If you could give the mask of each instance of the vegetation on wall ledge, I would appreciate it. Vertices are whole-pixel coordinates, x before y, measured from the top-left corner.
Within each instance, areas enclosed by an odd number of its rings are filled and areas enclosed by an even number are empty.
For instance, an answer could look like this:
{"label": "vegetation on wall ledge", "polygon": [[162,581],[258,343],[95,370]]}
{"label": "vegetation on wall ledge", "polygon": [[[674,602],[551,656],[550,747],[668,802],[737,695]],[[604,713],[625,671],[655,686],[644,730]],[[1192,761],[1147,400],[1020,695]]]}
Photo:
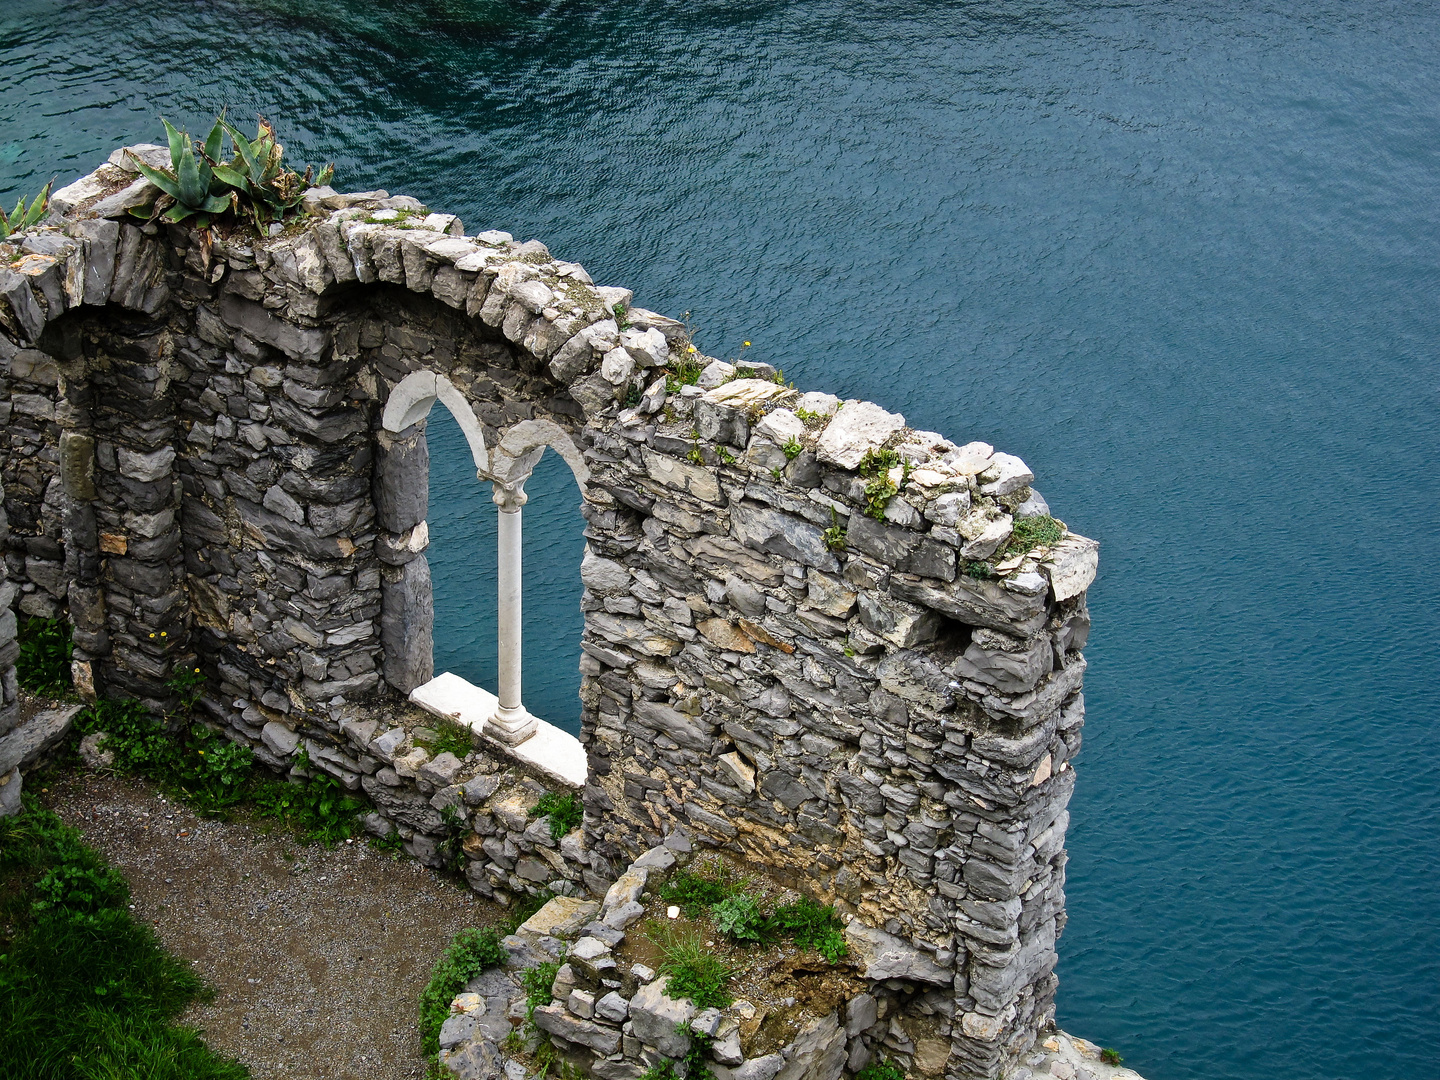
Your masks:
{"label": "vegetation on wall ledge", "polygon": [[[150,210],[134,210],[135,215],[177,224],[193,217],[198,227],[207,228],[215,218],[227,214],[250,221],[259,233],[272,223],[279,223],[300,205],[309,187],[328,184],[333,176],[333,164],[323,167],[318,174],[308,164],[303,175],[283,167],[283,149],[269,123],[260,118],[255,138],[249,139],[221,117],[217,118],[203,144],[197,147],[192,138],[163,119],[171,158],[171,169],[154,168],[130,153],[131,164],[163,193]],[[224,161],[224,143],[227,135],[235,156]]]}
{"label": "vegetation on wall ledge", "polygon": [[27,204],[23,196],[18,201],[13,211],[8,214],[0,206],[0,240],[4,240],[13,234],[23,232],[38,223],[43,217],[48,209],[49,197],[53,184],[53,179]]}

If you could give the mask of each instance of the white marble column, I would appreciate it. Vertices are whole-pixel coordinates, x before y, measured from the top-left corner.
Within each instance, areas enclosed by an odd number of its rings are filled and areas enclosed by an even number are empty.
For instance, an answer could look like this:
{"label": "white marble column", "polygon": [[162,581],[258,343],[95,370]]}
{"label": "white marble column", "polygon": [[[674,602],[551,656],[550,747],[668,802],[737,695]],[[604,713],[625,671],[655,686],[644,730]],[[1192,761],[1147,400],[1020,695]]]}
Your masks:
{"label": "white marble column", "polygon": [[484,726],[488,735],[510,746],[517,745],[534,735],[537,720],[522,705],[522,508],[527,499],[523,486],[527,476],[509,483],[493,482],[493,500],[499,508],[498,539],[498,625],[499,703],[495,716]]}

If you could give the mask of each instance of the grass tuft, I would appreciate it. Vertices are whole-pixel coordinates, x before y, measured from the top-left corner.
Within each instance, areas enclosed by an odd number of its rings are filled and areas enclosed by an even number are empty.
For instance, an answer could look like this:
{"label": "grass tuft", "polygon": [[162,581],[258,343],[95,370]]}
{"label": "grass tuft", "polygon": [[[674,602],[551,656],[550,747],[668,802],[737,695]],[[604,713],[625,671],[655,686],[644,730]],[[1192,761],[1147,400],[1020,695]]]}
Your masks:
{"label": "grass tuft", "polygon": [[660,971],[669,976],[665,991],[666,996],[676,999],[688,998],[699,1008],[727,1008],[734,1000],[727,987],[734,972],[725,962],[708,950],[696,934],[678,932],[667,926],[657,941],[665,958]]}

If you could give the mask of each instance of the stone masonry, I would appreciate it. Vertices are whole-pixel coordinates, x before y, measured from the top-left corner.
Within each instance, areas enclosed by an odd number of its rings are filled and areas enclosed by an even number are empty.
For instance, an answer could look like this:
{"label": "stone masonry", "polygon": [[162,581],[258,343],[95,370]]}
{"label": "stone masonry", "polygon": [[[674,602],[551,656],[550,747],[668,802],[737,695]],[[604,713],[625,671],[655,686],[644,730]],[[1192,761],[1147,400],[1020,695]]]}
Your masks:
{"label": "stone masonry", "polygon": [[[129,213],[157,196],[121,153],[54,196],[49,221],[0,247],[0,475],[9,522],[4,593],[22,613],[70,619],[80,690],[168,704],[167,680],[180,663],[203,668],[207,720],[278,769],[300,752],[376,803],[375,829],[400,828],[413,852],[432,862],[462,853],[470,882],[503,900],[519,889],[602,895],[625,866],[678,830],[838,909],[855,933],[893,938],[944,978],[948,1077],[1001,1077],[1026,1056],[1053,1017],[1055,942],[1064,926],[1064,840],[1084,710],[1085,591],[1096,573],[1098,544],[1067,531],[1045,544],[1016,543],[1018,526],[1049,514],[1024,461],[983,444],[916,430],[878,405],[787,388],[765,364],[738,369],[698,353],[682,323],[633,305],[630,290],[596,286],[583,268],[499,231],[466,236],[459,221],[405,196],[312,189],[300,220],[273,235],[145,224]],[[467,430],[483,478],[498,483],[548,445],[572,462],[585,516],[581,740],[588,760],[583,831],[546,846],[521,812],[553,778],[519,763],[507,747],[481,739],[470,757],[437,763],[422,746],[425,718],[404,697],[432,677],[425,416],[396,432],[381,423],[392,389],[418,371]],[[0,669],[13,664],[13,613],[0,623]],[[165,151],[140,145],[135,154],[164,165]]]}

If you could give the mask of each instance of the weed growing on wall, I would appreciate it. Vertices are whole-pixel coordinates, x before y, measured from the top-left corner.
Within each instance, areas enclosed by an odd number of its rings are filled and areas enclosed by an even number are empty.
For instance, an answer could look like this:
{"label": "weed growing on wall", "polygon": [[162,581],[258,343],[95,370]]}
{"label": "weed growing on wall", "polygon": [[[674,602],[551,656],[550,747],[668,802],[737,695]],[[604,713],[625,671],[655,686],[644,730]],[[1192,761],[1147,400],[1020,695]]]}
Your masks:
{"label": "weed growing on wall", "polygon": [[558,959],[540,964],[520,972],[521,984],[526,996],[526,1025],[533,1027],[533,1014],[536,1008],[551,1004],[553,1000],[553,985],[562,961]]}
{"label": "weed growing on wall", "polygon": [[[888,449],[866,450],[859,466],[859,471],[867,480],[864,487],[866,502],[865,514],[877,520],[883,520],[890,499],[905,487],[909,477],[910,465],[908,461],[903,460],[898,452]],[[902,478],[898,485],[890,478],[890,471],[897,467],[902,468]]]}
{"label": "weed growing on wall", "polygon": [[[329,847],[357,834],[364,802],[350,795],[336,779],[318,770],[305,782],[298,784],[277,780],[256,769],[250,748],[221,736],[203,724],[184,717],[198,699],[204,679],[196,668],[182,668],[168,684],[181,702],[181,711],[161,720],[135,700],[100,699],[85,708],[76,718],[76,728],[83,734],[105,732],[100,749],[114,754],[114,770],[147,778],[206,817],[224,818],[244,805],[262,818],[273,819],[294,833],[302,843],[319,842]],[[300,772],[310,771],[308,758],[303,750],[296,760]]]}
{"label": "weed growing on wall", "polygon": [[905,1080],[904,1070],[898,1065],[888,1059],[878,1058],[868,1064],[856,1074],[856,1080]]}
{"label": "weed growing on wall", "polygon": [[470,928],[459,931],[452,939],[443,955],[436,963],[419,1000],[419,1024],[424,1051],[428,1055],[438,1053],[440,1030],[449,1012],[450,1003],[469,981],[489,968],[502,965],[509,955],[500,943],[498,931],[493,928],[478,929]]}
{"label": "weed growing on wall", "polygon": [[43,1077],[144,1077],[148,1080],[244,1080],[250,1075],[244,1065],[211,1052],[194,1029],[173,1022],[191,1001],[208,1000],[213,994],[187,965],[164,951],[152,931],[128,912],[129,891],[124,878],[54,814],[27,799],[22,813],[0,822],[0,1041],[0,1075],[10,1080],[39,1080]]}
{"label": "weed growing on wall", "polygon": [[22,616],[18,625],[19,656],[16,662],[17,676],[20,686],[34,693],[50,696],[67,695],[73,688],[70,665],[72,652],[70,625],[65,620]]}
{"label": "weed growing on wall", "polygon": [[573,793],[562,794],[547,792],[528,813],[530,817],[548,816],[551,838],[558,842],[583,821],[583,805],[580,799]]}
{"label": "weed growing on wall", "polygon": [[1048,514],[1034,517],[1014,519],[1011,536],[1000,552],[1001,557],[1027,552],[1038,546],[1046,546],[1055,544],[1064,536],[1065,525]]}
{"label": "weed growing on wall", "polygon": [[429,735],[421,735],[426,729],[417,729],[415,742],[431,753],[432,757],[447,752],[462,760],[473,750],[472,736],[470,729],[453,720],[438,718]]}

